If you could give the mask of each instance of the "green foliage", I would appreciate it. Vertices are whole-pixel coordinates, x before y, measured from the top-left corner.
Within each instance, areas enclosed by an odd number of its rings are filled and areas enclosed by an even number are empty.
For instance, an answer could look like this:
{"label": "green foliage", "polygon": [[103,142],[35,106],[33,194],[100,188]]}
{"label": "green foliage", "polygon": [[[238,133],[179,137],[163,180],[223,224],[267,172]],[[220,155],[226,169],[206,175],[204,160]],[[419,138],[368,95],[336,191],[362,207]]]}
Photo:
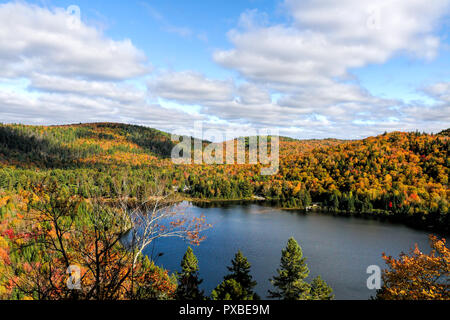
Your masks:
{"label": "green foliage", "polygon": [[155,265],[153,261],[150,261],[146,255],[145,257],[141,256],[140,260],[142,264],[142,271],[141,271],[144,275],[144,279],[136,289],[135,295],[135,299],[140,300],[168,300],[173,299],[173,296],[168,292],[167,287],[177,287],[177,279],[175,275],[169,276],[167,275],[167,271],[162,268]]}
{"label": "green foliage", "polygon": [[271,281],[272,285],[278,290],[274,291],[269,291],[269,297],[286,300],[329,300],[333,299],[332,290],[320,277],[315,278],[310,284],[305,281],[310,272],[306,263],[306,258],[303,257],[302,249],[294,238],[290,238],[285,249],[282,249],[281,268],[277,270],[278,275],[273,277]]}
{"label": "green foliage", "polygon": [[241,284],[234,279],[225,280],[216,288],[212,291],[211,298],[214,300],[236,300],[240,301],[245,300],[253,300],[253,296],[248,294],[244,289]]}
{"label": "green foliage", "polygon": [[244,290],[251,294],[253,289],[257,283],[253,279],[250,273],[251,265],[241,251],[239,250],[232,261],[232,266],[226,268],[232,273],[224,278],[227,280],[230,279],[234,279],[241,284]]}
{"label": "green foliage", "polygon": [[200,290],[199,285],[204,281],[199,278],[198,270],[199,272],[198,261],[191,247],[189,247],[183,257],[181,264],[182,271],[178,275],[178,286],[176,295],[179,300],[204,300],[204,292]]}
{"label": "green foliage", "polygon": [[224,277],[224,281],[212,292],[212,300],[258,300],[259,297],[253,290],[257,284],[250,274],[251,265],[241,251],[239,250],[232,261],[232,266],[226,268],[230,271],[230,274]]}
{"label": "green foliage", "polygon": [[314,300],[333,300],[334,298],[333,292],[332,288],[328,286],[326,282],[319,276],[315,278],[314,278],[311,283],[311,299]]}
{"label": "green foliage", "polygon": [[[449,128],[436,135],[395,132],[358,141],[318,140],[301,141],[285,138],[280,139],[280,172],[273,176],[260,176],[261,165],[196,165],[174,166],[168,158],[174,145],[167,133],[146,127],[109,123],[49,126],[0,125],[0,193],[5,193],[5,198],[0,197],[0,216],[2,223],[13,219],[21,221],[16,214],[11,216],[13,205],[11,197],[32,191],[36,185],[48,186],[49,201],[36,204],[35,210],[50,212],[58,221],[58,228],[69,230],[73,227],[80,230],[97,224],[105,232],[113,227],[113,219],[103,212],[94,213],[85,203],[94,198],[110,201],[124,195],[137,200],[146,199],[156,186],[155,177],[163,181],[167,192],[177,190],[193,198],[212,199],[250,199],[256,196],[261,196],[287,208],[308,209],[313,205],[335,213],[388,217],[420,227],[431,227],[447,233],[450,227],[449,203],[450,149]],[[274,298],[291,299],[332,299],[332,291],[319,276],[309,284],[305,280],[309,273],[300,247],[292,238],[283,252],[279,274],[271,280],[278,290],[270,293]],[[229,268],[230,273],[215,290],[215,297],[235,299],[257,298],[252,289],[256,284],[250,276],[250,264],[239,251]],[[49,254],[41,245],[27,246],[20,252],[9,248],[9,237],[3,237],[0,255],[7,261],[19,266],[17,272],[24,273],[23,262],[51,265]],[[199,290],[198,263],[191,249],[183,258],[179,295],[191,299],[203,299],[203,293]],[[149,266],[150,275],[160,274],[159,279],[165,280],[157,286],[165,293],[175,290],[173,284],[157,270]],[[10,226],[7,222],[1,231],[13,236],[24,227],[17,221]],[[50,221],[44,221],[39,225],[40,231],[49,232],[52,227]],[[154,287],[148,287],[141,295],[150,298],[155,297]],[[87,200],[77,205],[71,200],[76,198]],[[25,298],[18,290],[13,290],[16,298]],[[66,259],[61,251],[58,262]],[[209,143],[202,140],[203,148]]]}
{"label": "green foliage", "polygon": [[[251,199],[255,196],[261,196],[286,208],[308,209],[314,203],[318,203],[320,208],[340,213],[392,217],[400,221],[418,226],[431,226],[444,232],[449,230],[448,179],[450,175],[450,141],[447,130],[437,135],[395,132],[359,141],[319,140],[308,140],[302,141],[284,138],[280,139],[280,173],[273,176],[260,176],[261,165],[196,165],[174,166],[168,158],[174,145],[167,133],[145,127],[110,123],[96,123],[53,127],[13,125],[0,125],[0,188],[11,191],[29,190],[31,185],[52,179],[67,186],[72,194],[88,197],[97,196],[113,199],[119,193],[126,193],[133,197],[142,197],[149,186],[152,177],[157,173],[169,181],[168,188],[188,194],[191,198],[212,199]],[[208,142],[202,141],[203,148]]]}
{"label": "green foliage", "polygon": [[[45,185],[36,185],[33,192],[25,192],[6,198],[11,208],[7,212],[6,225],[0,222],[0,300],[5,291],[8,299],[71,300],[161,299],[172,299],[176,288],[176,282],[166,271],[155,266],[146,258],[142,258],[136,262],[134,252],[125,248],[121,243],[124,233],[131,228],[130,221],[120,208],[109,205],[98,199],[84,199],[71,195],[66,186],[59,186],[56,182]],[[79,266],[81,286],[79,290],[68,290],[66,271],[70,266]],[[2,237],[6,226],[7,241]],[[0,204],[6,202],[0,193]]]}
{"label": "green foliage", "polygon": [[294,238],[290,238],[285,249],[282,250],[282,255],[280,267],[277,271],[278,275],[273,277],[271,281],[272,285],[278,290],[274,291],[269,291],[269,297],[273,298],[277,298],[285,300],[298,300],[307,299],[310,293],[310,285],[305,280],[309,275],[309,270],[306,264],[306,258],[303,257],[302,249]]}

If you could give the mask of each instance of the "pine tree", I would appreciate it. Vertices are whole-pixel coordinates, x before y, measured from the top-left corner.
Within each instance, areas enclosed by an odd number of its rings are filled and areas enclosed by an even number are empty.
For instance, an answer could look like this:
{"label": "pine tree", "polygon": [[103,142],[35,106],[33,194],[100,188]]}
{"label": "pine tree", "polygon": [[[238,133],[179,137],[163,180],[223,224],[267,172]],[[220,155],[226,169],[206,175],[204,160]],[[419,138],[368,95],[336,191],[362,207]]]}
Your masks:
{"label": "pine tree", "polygon": [[310,292],[312,301],[313,300],[333,300],[334,298],[333,292],[332,288],[328,286],[326,282],[319,276],[315,278],[314,278],[311,283],[311,292]]}
{"label": "pine tree", "polygon": [[285,249],[282,249],[281,268],[277,270],[279,276],[274,276],[271,281],[272,285],[279,290],[273,291],[269,291],[269,298],[277,298],[285,300],[301,300],[308,299],[309,297],[311,287],[304,279],[308,277],[309,273],[309,270],[306,264],[306,258],[303,258],[302,249],[294,238],[290,238]]}
{"label": "pine tree", "polygon": [[232,266],[227,268],[231,273],[224,277],[224,281],[213,291],[212,298],[216,300],[256,300],[260,297],[252,290],[257,284],[250,274],[251,265],[241,251],[239,250],[232,261]]}
{"label": "pine tree", "polygon": [[199,272],[198,261],[192,249],[189,246],[182,260],[181,264],[182,272],[178,274],[178,279],[177,298],[180,300],[204,300],[204,292],[199,289],[199,285],[204,281],[199,279],[198,270]]}
{"label": "pine tree", "polygon": [[356,212],[355,211],[355,199],[351,191],[348,196],[347,208],[347,212],[352,213]]}
{"label": "pine tree", "polygon": [[253,294],[253,288],[258,284],[253,279],[250,273],[251,265],[239,249],[232,261],[232,266],[226,268],[232,273],[224,278],[225,280],[232,279],[236,280],[248,294]]}
{"label": "pine tree", "polygon": [[240,283],[239,283],[234,279],[225,280],[220,284],[212,291],[211,298],[214,300],[252,300],[252,296],[249,296]]}
{"label": "pine tree", "polygon": [[334,211],[338,211],[339,209],[340,204],[338,195],[335,193],[333,193],[331,197],[331,204]]}

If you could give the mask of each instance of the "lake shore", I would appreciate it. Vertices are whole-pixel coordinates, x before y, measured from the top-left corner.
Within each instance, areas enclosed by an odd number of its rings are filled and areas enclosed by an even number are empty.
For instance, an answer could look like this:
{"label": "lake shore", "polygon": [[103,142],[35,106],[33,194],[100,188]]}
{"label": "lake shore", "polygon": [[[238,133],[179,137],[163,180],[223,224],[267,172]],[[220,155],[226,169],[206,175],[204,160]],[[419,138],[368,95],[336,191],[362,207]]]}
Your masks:
{"label": "lake shore", "polygon": [[379,209],[374,209],[368,212],[351,212],[343,210],[331,210],[319,204],[310,209],[295,207],[283,207],[281,200],[252,197],[250,198],[222,199],[213,199],[195,198],[184,195],[180,197],[181,201],[186,201],[194,204],[206,205],[210,204],[211,205],[220,206],[220,204],[233,204],[252,203],[259,204],[281,210],[286,211],[300,212],[304,214],[310,214],[316,212],[326,213],[333,216],[346,217],[352,217],[364,219],[368,219],[388,222],[407,226],[419,230],[430,232],[442,236],[446,236],[450,234],[447,226],[439,227],[428,225],[424,225],[411,217],[407,217],[397,214],[397,215],[385,210]]}

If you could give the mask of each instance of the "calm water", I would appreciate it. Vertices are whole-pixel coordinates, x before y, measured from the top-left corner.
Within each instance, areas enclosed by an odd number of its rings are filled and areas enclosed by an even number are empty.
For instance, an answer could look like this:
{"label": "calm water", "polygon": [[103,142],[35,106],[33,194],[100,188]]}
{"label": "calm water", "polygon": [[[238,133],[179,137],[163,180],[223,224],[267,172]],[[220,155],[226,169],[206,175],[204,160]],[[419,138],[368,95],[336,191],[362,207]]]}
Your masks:
{"label": "calm water", "polygon": [[[229,204],[216,208],[202,208],[189,204],[184,204],[183,209],[192,215],[198,216],[204,213],[208,223],[213,224],[213,228],[205,232],[207,238],[199,247],[192,247],[199,260],[200,274],[204,280],[202,287],[208,295],[227,273],[226,267],[240,248],[252,264],[252,275],[258,283],[256,290],[261,297],[266,297],[271,286],[268,280],[274,275],[280,263],[281,251],[285,246],[289,237],[293,236],[300,244],[306,257],[311,274],[307,281],[319,274],[334,290],[336,299],[367,299],[376,293],[367,289],[366,284],[367,279],[366,268],[371,265],[379,265],[383,270],[385,265],[381,257],[382,252],[396,257],[402,251],[408,251],[416,242],[424,252],[429,252],[428,233],[392,223],[357,218],[337,217],[323,213],[315,213],[307,215],[294,211],[287,211],[255,204]],[[188,244],[178,239],[166,239],[158,241],[147,249],[146,255],[153,256],[157,263],[172,272],[180,271],[179,265]],[[156,258],[160,252],[165,254]]]}

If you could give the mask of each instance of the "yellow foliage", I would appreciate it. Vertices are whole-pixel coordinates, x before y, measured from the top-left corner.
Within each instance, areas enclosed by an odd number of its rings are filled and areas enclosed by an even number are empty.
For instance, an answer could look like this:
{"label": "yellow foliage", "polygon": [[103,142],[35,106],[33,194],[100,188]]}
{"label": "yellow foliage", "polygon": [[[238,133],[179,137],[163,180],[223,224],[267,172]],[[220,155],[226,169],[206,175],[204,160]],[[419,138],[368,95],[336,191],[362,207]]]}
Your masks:
{"label": "yellow foliage", "polygon": [[402,253],[399,259],[394,259],[383,254],[383,258],[390,268],[384,271],[383,276],[384,285],[381,291],[378,293],[377,298],[385,300],[450,300],[450,288],[448,284],[448,280],[450,276],[450,249],[446,247],[446,243],[445,239],[439,240],[434,236],[430,236],[432,252],[427,255],[420,251],[417,245],[408,255]]}

